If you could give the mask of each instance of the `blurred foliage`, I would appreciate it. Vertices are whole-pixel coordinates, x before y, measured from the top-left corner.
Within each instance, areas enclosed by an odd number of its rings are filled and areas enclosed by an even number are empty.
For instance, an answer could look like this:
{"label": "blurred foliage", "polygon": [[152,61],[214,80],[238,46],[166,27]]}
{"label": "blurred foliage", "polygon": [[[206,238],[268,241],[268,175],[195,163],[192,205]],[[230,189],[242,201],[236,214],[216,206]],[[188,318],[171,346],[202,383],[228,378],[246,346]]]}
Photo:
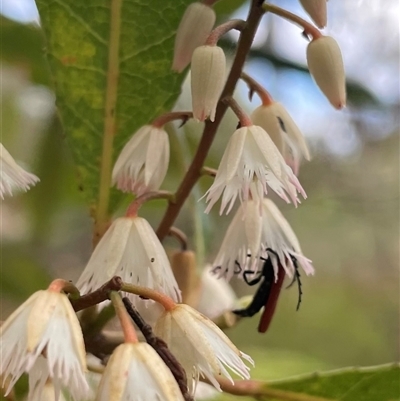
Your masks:
{"label": "blurred foliage", "polygon": [[44,56],[44,38],[42,30],[38,27],[33,25],[23,25],[10,20],[0,15],[1,33],[1,58],[3,62],[13,63],[29,70],[33,81],[39,84],[48,85],[51,80],[47,62]]}

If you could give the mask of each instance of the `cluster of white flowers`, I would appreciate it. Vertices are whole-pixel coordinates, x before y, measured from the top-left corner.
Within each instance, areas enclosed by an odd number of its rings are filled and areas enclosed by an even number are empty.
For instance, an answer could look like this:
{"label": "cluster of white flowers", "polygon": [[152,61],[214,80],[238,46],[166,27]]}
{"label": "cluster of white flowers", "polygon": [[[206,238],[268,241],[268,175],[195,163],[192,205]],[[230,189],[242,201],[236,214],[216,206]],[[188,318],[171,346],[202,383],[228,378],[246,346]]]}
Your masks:
{"label": "cluster of white flowers", "polygon": [[[274,101],[269,97],[261,97],[264,103],[254,110],[249,119],[231,135],[217,171],[214,182],[205,195],[207,203],[206,213],[221,199],[220,213],[229,213],[238,197],[242,204],[229,227],[213,266],[229,279],[234,273],[236,264],[256,272],[260,270],[260,265],[268,256],[267,248],[272,249],[289,276],[293,276],[294,272],[293,257],[307,274],[313,274],[314,270],[309,259],[303,256],[298,240],[286,220],[271,200],[266,199],[268,187],[284,200],[295,205],[300,202],[298,194],[306,198],[305,192],[297,178],[301,159],[310,160],[310,155],[307,145],[301,132],[283,105]],[[209,120],[214,121],[217,106],[225,81],[225,57],[223,51],[215,45],[216,41],[206,41],[194,50],[189,46],[176,48],[177,59],[192,53],[191,71],[193,117],[200,121]],[[307,60],[310,72],[316,83],[334,107],[341,110],[346,104],[345,74],[340,50],[334,38],[323,35],[316,29],[305,22],[305,32],[312,38],[307,48]],[[301,4],[318,26],[325,27],[327,20],[326,0],[301,0]],[[189,35],[189,28],[185,31],[177,31],[181,36]],[[203,19],[209,6],[203,5]],[[290,19],[287,15],[279,14]]]}
{"label": "cluster of white flowers", "polygon": [[[235,266],[257,273],[271,250],[276,257],[273,268],[278,277],[277,260],[290,278],[297,274],[294,259],[308,275],[315,272],[310,260],[303,255],[298,239],[276,205],[267,197],[270,189],[288,203],[300,204],[299,193],[305,200],[306,194],[297,177],[301,159],[310,159],[308,147],[299,129],[282,104],[269,100],[258,107],[230,137],[212,185],[205,194],[208,213],[217,202],[221,201],[220,214],[231,212],[238,197],[240,205],[227,231],[213,265],[214,271],[229,279],[235,272]],[[148,288],[168,296],[175,306],[162,311],[157,302],[127,295],[141,312],[149,312],[155,333],[164,340],[187,374],[189,391],[192,395],[201,376],[220,389],[217,377],[224,376],[233,382],[231,372],[245,379],[249,378],[249,368],[244,362],[253,363],[251,358],[237,349],[219,328],[200,312],[181,302],[181,293],[162,244],[148,222],[135,214],[128,214],[113,221],[97,245],[77,283],[77,287],[83,295],[94,291],[115,276],[120,276],[124,282]],[[46,400],[58,401],[63,399],[62,391],[67,391],[74,400],[84,400],[91,391],[85,373],[87,369],[83,336],[78,319],[63,288],[51,285],[48,290],[36,292],[7,319],[0,329],[0,375],[3,387],[9,392],[24,372],[29,375],[29,401]],[[198,121],[215,120],[217,107],[225,83],[226,67],[224,51],[208,40],[215,21],[215,13],[209,4],[196,2],[189,6],[183,17],[176,37],[173,69],[181,73],[191,61],[191,81],[193,118]],[[171,372],[153,348],[145,343],[127,341],[116,348],[109,359],[96,393],[96,401],[167,400],[183,401],[184,397]],[[166,175],[170,159],[168,135],[159,119],[139,129],[126,144],[116,161],[112,174],[112,184],[122,191],[140,196],[159,189]],[[345,78],[340,50],[335,39],[316,33],[307,48],[308,67],[313,78],[333,106],[340,110],[346,103]],[[0,196],[10,194],[13,187],[25,189],[39,180],[18,166],[1,144]],[[326,0],[300,0],[302,5],[319,27],[326,26]],[[220,304],[233,303],[231,297]]]}
{"label": "cluster of white flowers", "polygon": [[[26,372],[29,376],[29,401],[60,401],[64,399],[62,392],[66,392],[75,400],[84,400],[89,397],[91,390],[86,374],[87,370],[84,341],[80,324],[67,296],[59,290],[55,290],[51,285],[48,290],[37,291],[7,319],[0,328],[0,376],[2,380],[1,386],[9,393],[19,378]],[[237,349],[220,329],[206,317],[187,305],[177,304],[172,311],[166,311],[156,320],[155,333],[166,341],[171,351],[187,372],[189,390],[193,394],[200,377],[207,377],[219,390],[219,384],[214,377],[223,375],[232,381],[228,368],[242,378],[249,378],[249,369],[241,359],[253,363],[251,358]],[[177,401],[184,399],[176,381],[169,369],[153,348],[146,343],[131,343],[127,342],[117,347],[112,354],[96,391],[96,401],[160,400]]]}

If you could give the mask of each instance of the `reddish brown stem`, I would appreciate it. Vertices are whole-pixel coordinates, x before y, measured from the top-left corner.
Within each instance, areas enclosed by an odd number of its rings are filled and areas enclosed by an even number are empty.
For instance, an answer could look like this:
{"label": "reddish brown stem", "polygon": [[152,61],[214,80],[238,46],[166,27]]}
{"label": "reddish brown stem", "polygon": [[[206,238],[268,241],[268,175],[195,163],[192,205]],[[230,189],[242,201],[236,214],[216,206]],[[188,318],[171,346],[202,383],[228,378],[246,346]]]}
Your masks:
{"label": "reddish brown stem", "polygon": [[148,201],[158,199],[167,199],[170,201],[168,202],[173,202],[174,198],[173,194],[167,191],[153,191],[144,194],[136,198],[128,207],[125,216],[128,217],[136,217],[138,212],[138,211],[143,204]]}
{"label": "reddish brown stem", "polygon": [[111,279],[111,280],[100,287],[100,288],[93,292],[83,296],[76,300],[71,299],[71,303],[73,307],[76,312],[90,307],[98,304],[104,301],[109,299],[109,293],[112,291],[119,291],[122,285],[122,281],[120,277],[116,276]]}
{"label": "reddish brown stem", "polygon": [[211,7],[220,0],[203,0],[202,3],[205,5],[209,5],[207,6]]}
{"label": "reddish brown stem", "polygon": [[250,118],[246,112],[240,107],[236,100],[232,97],[227,97],[223,99],[224,102],[228,104],[230,108],[235,114],[238,117],[240,124],[241,127],[245,127],[252,126],[253,124]]}
{"label": "reddish brown stem", "polygon": [[266,89],[260,84],[251,77],[244,72],[242,72],[241,77],[242,80],[247,83],[248,86],[251,92],[250,91],[251,94],[255,92],[257,93],[261,100],[263,105],[266,106],[271,105],[274,101],[272,97]]}
{"label": "reddish brown stem", "polygon": [[220,38],[222,36],[231,30],[235,30],[242,31],[246,24],[245,21],[237,19],[238,20],[231,20],[224,23],[216,27],[209,35],[205,43],[205,45],[210,46],[215,46]]}
{"label": "reddish brown stem", "polygon": [[[213,141],[220,123],[228,107],[225,103],[219,101],[216,111],[215,122],[206,121],[204,131],[195,155],[191,164],[185,176],[176,193],[175,203],[170,203],[160,224],[156,232],[161,241],[168,233],[170,228],[178,215],[180,210],[200,176],[203,165]],[[222,99],[228,96],[232,96],[237,83],[239,79],[249,50],[251,46],[258,26],[263,14],[262,3],[258,0],[253,0],[246,24],[241,33],[233,65],[221,96]]]}
{"label": "reddish brown stem", "polygon": [[270,12],[286,19],[302,27],[307,35],[311,35],[314,40],[322,36],[321,32],[314,26],[299,16],[279,7],[268,3],[263,5],[263,7],[266,12]]}
{"label": "reddish brown stem", "polygon": [[153,120],[152,125],[158,128],[162,128],[163,126],[169,122],[176,120],[182,120],[183,124],[189,119],[193,117],[193,113],[190,111],[175,111],[177,112],[172,112],[166,113],[160,116],[159,116]]}
{"label": "reddish brown stem", "polygon": [[178,240],[181,245],[181,249],[182,251],[186,251],[188,247],[188,239],[185,233],[181,230],[176,227],[171,226],[169,233],[169,236],[173,237]]}

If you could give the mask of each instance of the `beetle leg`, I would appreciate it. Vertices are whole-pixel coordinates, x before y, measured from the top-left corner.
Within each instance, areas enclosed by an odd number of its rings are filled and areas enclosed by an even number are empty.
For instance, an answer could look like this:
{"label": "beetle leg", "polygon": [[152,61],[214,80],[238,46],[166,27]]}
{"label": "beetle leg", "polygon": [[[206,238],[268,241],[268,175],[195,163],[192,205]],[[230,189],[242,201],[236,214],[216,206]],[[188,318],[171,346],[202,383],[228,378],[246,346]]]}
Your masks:
{"label": "beetle leg", "polygon": [[298,311],[300,307],[300,305],[302,301],[302,296],[303,294],[302,289],[301,276],[299,270],[299,269],[296,257],[290,256],[292,260],[295,269],[294,274],[294,276],[291,282],[286,288],[287,289],[291,287],[295,282],[297,282],[298,288],[298,302],[296,307],[296,311]]}
{"label": "beetle leg", "polygon": [[[242,272],[242,268],[240,264],[236,259],[235,261],[235,267],[234,274],[238,274],[237,275],[241,273]],[[236,265],[239,269],[239,270],[236,269]]]}
{"label": "beetle leg", "polygon": [[260,275],[252,280],[249,281],[249,279],[247,277],[248,274],[254,274],[254,271],[250,270],[247,270],[243,272],[243,278],[247,285],[252,286],[258,284],[261,280],[263,276],[260,272]]}

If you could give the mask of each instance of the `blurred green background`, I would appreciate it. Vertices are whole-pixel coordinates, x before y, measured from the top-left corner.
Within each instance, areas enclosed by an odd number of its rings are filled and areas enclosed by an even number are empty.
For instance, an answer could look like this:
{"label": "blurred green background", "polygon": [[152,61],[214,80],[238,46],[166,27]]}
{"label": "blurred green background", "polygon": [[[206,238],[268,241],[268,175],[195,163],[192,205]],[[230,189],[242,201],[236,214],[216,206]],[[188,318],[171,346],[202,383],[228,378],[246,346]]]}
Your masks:
{"label": "blurred green background", "polygon": [[[297,29],[283,21],[268,17],[263,22],[246,69],[266,86],[275,98],[285,104],[303,131],[311,148],[313,160],[301,167],[300,179],[309,197],[296,209],[277,201],[299,238],[305,255],[313,260],[317,275],[310,278],[303,277],[303,301],[299,312],[295,311],[297,296],[296,288],[283,291],[273,323],[265,336],[257,333],[258,316],[242,322],[228,333],[239,348],[253,356],[256,362],[256,377],[277,378],[308,371],[354,365],[375,365],[399,359],[399,56],[398,1],[387,0],[382,8],[378,0],[356,2],[329,2],[329,27],[326,32],[335,37],[341,45],[348,74],[349,106],[342,112],[334,112],[313,84],[305,69],[304,50],[306,44]],[[27,193],[8,198],[1,203],[1,305],[2,319],[32,292],[46,286],[52,277],[76,280],[90,256],[92,222],[75,180],[74,165],[57,114],[51,77],[43,53],[44,42],[32,1],[11,2],[3,1],[1,24],[1,141],[15,158],[41,179],[41,183]],[[190,212],[204,210],[204,200],[182,211],[177,226],[190,234],[192,246],[199,249],[199,261],[212,262],[231,217],[198,214],[196,220]],[[175,189],[199,138],[199,125],[191,122],[173,136],[173,159],[165,189]],[[234,116],[227,115],[207,164],[216,169],[228,136],[236,126]],[[156,227],[164,209],[164,203],[155,202],[142,211]],[[249,105],[245,85],[238,85],[237,95],[248,110],[259,105],[257,98]],[[235,35],[228,35],[222,43],[228,55],[233,55]],[[219,7],[220,17],[243,3],[239,1],[233,5],[224,0]],[[305,15],[296,1],[281,1],[282,6]],[[198,199],[212,182],[204,177],[195,195]],[[186,89],[176,107],[187,109],[189,96]],[[250,292],[243,284],[234,282],[233,286],[241,296]],[[244,6],[236,9],[235,15],[246,15]]]}

